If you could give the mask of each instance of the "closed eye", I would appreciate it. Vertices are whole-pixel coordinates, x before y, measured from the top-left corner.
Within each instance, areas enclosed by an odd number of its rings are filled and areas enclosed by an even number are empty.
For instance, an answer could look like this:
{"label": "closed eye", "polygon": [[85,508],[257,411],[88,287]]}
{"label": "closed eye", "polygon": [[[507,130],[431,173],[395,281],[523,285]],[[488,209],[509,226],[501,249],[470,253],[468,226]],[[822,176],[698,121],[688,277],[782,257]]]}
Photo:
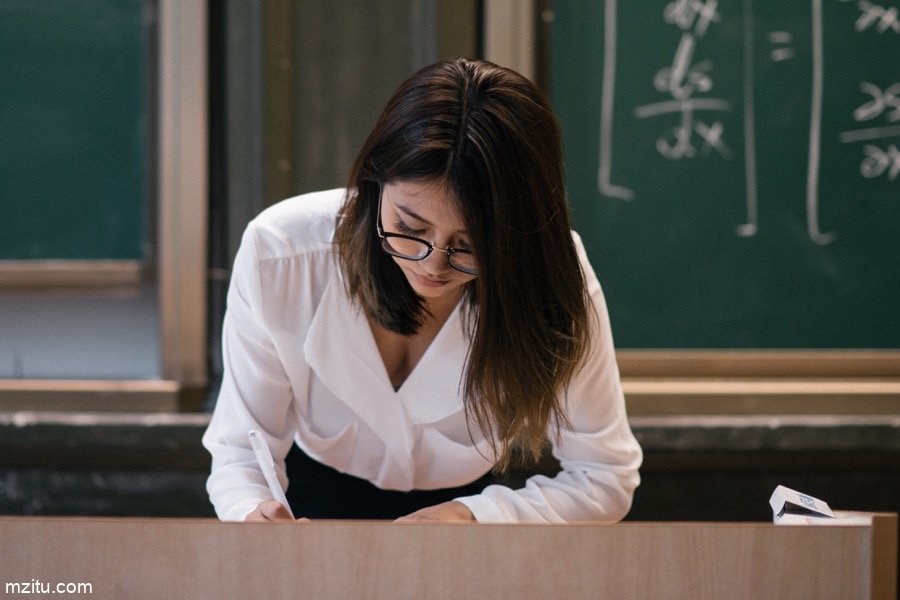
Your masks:
{"label": "closed eye", "polygon": [[419,229],[414,229],[401,220],[397,219],[394,224],[395,230],[399,233],[406,235],[414,236],[418,236],[424,233],[425,230]]}

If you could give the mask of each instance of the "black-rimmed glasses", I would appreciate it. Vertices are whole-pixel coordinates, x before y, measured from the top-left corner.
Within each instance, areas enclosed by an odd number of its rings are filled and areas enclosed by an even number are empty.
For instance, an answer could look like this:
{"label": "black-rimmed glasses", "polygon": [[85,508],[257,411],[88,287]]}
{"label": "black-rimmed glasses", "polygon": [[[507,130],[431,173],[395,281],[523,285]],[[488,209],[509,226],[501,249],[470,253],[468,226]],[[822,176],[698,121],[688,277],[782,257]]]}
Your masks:
{"label": "black-rimmed glasses", "polygon": [[379,191],[378,209],[376,224],[378,236],[381,240],[381,246],[384,251],[393,256],[412,261],[422,261],[432,254],[436,250],[447,255],[449,265],[454,269],[460,272],[471,275],[478,275],[479,271],[474,255],[471,251],[454,248],[450,246],[443,248],[437,247],[431,242],[409,235],[384,231],[382,226],[381,209],[382,192]]}

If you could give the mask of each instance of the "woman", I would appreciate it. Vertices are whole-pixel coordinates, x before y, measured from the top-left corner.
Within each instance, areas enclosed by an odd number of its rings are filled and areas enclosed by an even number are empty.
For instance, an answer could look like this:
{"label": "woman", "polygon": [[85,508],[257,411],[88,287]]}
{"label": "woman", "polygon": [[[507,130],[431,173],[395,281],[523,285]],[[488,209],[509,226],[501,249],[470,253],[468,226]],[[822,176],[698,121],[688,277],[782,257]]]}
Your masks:
{"label": "woman", "polygon": [[[563,184],[559,124],[539,91],[522,76],[487,62],[458,59],[426,67],[400,85],[358,155],[346,189],[308,194],[269,207],[248,226],[235,262],[223,333],[225,371],[218,403],[203,442],[214,458],[207,487],[219,517],[225,520],[278,520],[293,518],[272,496],[250,450],[246,432],[260,429],[273,453],[282,487],[287,480],[283,458],[291,451],[305,467],[290,482],[296,516],[371,517],[367,507],[396,498],[395,515],[407,520],[514,522],[615,521],[627,514],[637,484],[641,452],[627,422],[604,298],[578,237],[571,232]],[[534,476],[520,489],[488,484],[485,474],[507,470],[514,456],[539,457],[548,438],[562,467],[557,477]],[[346,483],[350,487],[331,496],[346,499],[346,509],[321,511],[320,495]],[[315,479],[323,473],[329,483],[317,486]]]}

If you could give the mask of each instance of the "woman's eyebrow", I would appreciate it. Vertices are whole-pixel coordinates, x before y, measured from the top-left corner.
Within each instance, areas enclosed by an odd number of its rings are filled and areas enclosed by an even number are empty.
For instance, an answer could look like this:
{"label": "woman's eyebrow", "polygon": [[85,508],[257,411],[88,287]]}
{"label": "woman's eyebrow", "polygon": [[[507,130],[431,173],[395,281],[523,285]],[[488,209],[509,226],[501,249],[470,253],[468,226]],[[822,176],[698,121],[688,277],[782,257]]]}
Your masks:
{"label": "woman's eyebrow", "polygon": [[[432,223],[418,214],[412,209],[397,202],[394,203],[395,208],[402,212],[408,216],[419,221],[429,227],[435,227]],[[468,234],[467,230],[459,230],[454,233],[459,234],[466,235]]]}
{"label": "woman's eyebrow", "polygon": [[429,226],[434,226],[431,222],[424,218],[419,215],[411,209],[399,203],[394,202],[395,207],[402,212],[408,216],[421,222]]}

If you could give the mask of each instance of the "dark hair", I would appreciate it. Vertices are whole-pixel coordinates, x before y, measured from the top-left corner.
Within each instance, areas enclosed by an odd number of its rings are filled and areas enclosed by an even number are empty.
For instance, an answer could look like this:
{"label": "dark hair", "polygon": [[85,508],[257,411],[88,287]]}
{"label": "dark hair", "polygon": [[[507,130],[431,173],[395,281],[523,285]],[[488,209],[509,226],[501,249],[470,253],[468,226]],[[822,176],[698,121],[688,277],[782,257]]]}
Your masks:
{"label": "dark hair", "polygon": [[381,250],[375,224],[380,185],[395,181],[429,181],[445,183],[456,197],[481,274],[468,284],[465,302],[470,344],[462,386],[468,415],[491,442],[501,471],[510,465],[511,451],[519,447],[535,458],[539,457],[551,421],[556,430],[567,421],[563,407],[565,387],[582,363],[589,347],[590,303],[570,229],[569,213],[564,191],[559,125],[546,99],[530,81],[515,72],[485,61],[457,59],[427,66],[402,83],[388,103],[358,155],[349,179],[347,198],[338,220],[335,238],[349,293],[376,322],[405,336],[416,332],[424,317],[424,306],[390,256]]}

